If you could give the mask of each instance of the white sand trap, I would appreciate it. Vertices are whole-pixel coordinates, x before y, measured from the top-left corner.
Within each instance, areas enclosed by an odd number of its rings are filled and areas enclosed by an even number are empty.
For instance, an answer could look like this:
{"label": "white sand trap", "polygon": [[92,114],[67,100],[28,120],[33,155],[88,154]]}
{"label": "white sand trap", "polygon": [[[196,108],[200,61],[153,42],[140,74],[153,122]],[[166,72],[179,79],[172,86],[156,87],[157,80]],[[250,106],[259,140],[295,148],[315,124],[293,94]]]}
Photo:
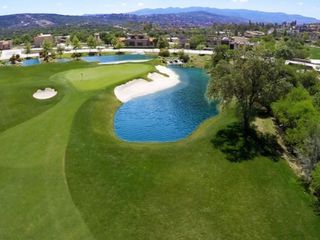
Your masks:
{"label": "white sand trap", "polygon": [[[147,81],[143,79],[137,79],[129,82],[123,85],[121,85],[115,88],[114,92],[119,101],[123,103],[127,102],[135,98],[151,94],[171,88],[179,84],[180,80],[179,76],[172,70],[166,67],[162,66],[156,66],[156,69],[162,74],[156,73],[152,73],[148,74],[148,78],[152,81]],[[161,75],[163,74],[167,75],[168,76]]]}
{"label": "white sand trap", "polygon": [[43,90],[39,89],[38,91],[33,94],[33,96],[35,99],[42,100],[50,99],[56,96],[58,92],[54,89],[50,88],[46,88]]}

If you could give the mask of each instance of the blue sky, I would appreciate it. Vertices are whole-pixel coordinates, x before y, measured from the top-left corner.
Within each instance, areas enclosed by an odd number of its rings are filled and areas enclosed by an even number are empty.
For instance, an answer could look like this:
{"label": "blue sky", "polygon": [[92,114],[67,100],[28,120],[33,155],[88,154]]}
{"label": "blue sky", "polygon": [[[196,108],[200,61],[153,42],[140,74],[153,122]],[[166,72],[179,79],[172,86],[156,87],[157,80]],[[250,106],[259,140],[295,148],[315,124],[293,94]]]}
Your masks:
{"label": "blue sky", "polygon": [[143,8],[173,7],[203,6],[207,7],[249,9],[277,12],[296,13],[298,14],[320,18],[320,0],[196,0],[198,1],[190,0],[114,0],[0,0],[0,15],[19,13],[57,13],[74,15],[78,14],[107,13],[111,13],[128,12]]}

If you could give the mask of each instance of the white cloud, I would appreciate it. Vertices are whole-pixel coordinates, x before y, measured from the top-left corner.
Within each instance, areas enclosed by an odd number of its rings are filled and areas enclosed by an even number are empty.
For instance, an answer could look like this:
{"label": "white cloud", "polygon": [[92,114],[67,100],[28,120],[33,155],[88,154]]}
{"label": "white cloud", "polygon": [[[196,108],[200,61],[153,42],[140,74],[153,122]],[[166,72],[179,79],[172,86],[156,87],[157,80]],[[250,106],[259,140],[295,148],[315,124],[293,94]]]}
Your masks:
{"label": "white cloud", "polygon": [[249,1],[250,0],[232,0],[232,2],[239,3],[245,3]]}
{"label": "white cloud", "polygon": [[144,6],[146,4],[142,2],[139,2],[137,5],[140,7]]}

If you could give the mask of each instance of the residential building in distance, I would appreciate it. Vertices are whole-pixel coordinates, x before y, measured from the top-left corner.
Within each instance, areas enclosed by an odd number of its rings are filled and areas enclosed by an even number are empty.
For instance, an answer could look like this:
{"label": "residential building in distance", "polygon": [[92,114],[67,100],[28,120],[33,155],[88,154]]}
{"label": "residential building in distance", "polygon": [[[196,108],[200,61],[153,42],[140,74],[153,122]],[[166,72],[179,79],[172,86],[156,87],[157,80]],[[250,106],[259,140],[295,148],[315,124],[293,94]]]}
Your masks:
{"label": "residential building in distance", "polygon": [[0,43],[0,50],[9,50],[11,49],[13,45],[13,41],[11,40],[1,40]]}
{"label": "residential building in distance", "polygon": [[66,35],[68,36],[59,36],[55,37],[55,42],[58,44],[66,44],[69,40],[70,42],[70,35]]}
{"label": "residential building in distance", "polygon": [[151,48],[155,46],[154,42],[154,38],[151,38],[149,37],[145,34],[128,34],[128,35],[124,40],[125,45],[128,47],[134,47],[141,48],[145,47],[147,48]]}
{"label": "residential building in distance", "polygon": [[100,43],[101,42],[100,33],[95,33],[94,36],[97,43]]}
{"label": "residential building in distance", "polygon": [[54,37],[50,34],[41,34],[43,33],[40,34],[34,38],[34,45],[37,49],[38,48],[42,47],[43,43],[47,41],[47,42],[51,42],[52,44],[54,41]]}
{"label": "residential building in distance", "polygon": [[260,31],[246,31],[244,34],[245,37],[248,38],[261,37],[265,35],[265,33]]}

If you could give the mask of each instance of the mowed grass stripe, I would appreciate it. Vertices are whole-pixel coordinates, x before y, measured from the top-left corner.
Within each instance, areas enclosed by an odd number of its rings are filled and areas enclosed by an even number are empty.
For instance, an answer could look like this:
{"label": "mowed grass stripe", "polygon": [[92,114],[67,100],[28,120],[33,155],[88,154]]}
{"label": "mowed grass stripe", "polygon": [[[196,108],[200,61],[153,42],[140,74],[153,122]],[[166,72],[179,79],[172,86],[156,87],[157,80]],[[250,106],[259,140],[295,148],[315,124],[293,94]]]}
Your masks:
{"label": "mowed grass stripe", "polygon": [[[70,68],[69,63],[65,67],[52,65],[55,71],[51,71],[53,77],[43,73],[47,78],[40,84],[52,84],[56,83],[64,89],[64,97],[45,111],[39,111],[38,107],[31,100],[23,106],[33,112],[28,120],[21,117],[22,123],[7,129],[0,134],[0,217],[0,239],[93,239],[91,234],[80,213],[71,198],[65,176],[64,166],[65,152],[74,115],[85,101],[99,92],[80,92],[59,76],[58,72],[64,72]],[[150,65],[146,68],[141,65],[128,65],[127,68],[141,68],[140,73],[142,77],[147,74],[146,69],[153,68]],[[3,121],[6,116],[8,122],[12,121],[11,117],[20,117],[17,112],[13,114],[8,107],[8,114],[0,117]],[[105,86],[123,82],[124,78],[116,76],[109,82]],[[71,64],[72,68],[80,67],[81,68],[95,67],[97,66],[79,63]],[[9,78],[16,73],[19,77],[22,71],[19,67],[17,73],[13,67],[10,71],[6,70]],[[106,67],[102,74],[114,73],[114,68]],[[18,96],[21,92],[17,90],[16,95],[11,93],[10,98],[16,98],[18,102],[22,99]],[[51,67],[38,67],[39,71],[48,71]],[[29,80],[31,85],[36,83],[29,78],[24,84],[28,84]],[[133,75],[127,75],[128,79],[136,76],[137,72]],[[8,81],[3,81],[4,85],[8,86]]]}

